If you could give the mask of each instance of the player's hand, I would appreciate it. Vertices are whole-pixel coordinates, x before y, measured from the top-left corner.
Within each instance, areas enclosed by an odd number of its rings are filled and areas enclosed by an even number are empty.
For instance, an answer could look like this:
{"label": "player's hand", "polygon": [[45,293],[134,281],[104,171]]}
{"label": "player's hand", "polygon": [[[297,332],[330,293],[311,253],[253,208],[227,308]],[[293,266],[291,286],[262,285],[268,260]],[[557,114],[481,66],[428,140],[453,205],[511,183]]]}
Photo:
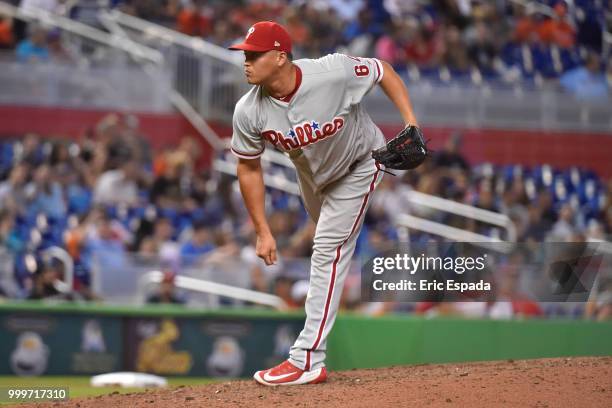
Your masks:
{"label": "player's hand", "polygon": [[276,243],[274,238],[271,233],[265,233],[257,236],[256,251],[256,255],[261,258],[265,261],[266,265],[272,265],[277,262]]}

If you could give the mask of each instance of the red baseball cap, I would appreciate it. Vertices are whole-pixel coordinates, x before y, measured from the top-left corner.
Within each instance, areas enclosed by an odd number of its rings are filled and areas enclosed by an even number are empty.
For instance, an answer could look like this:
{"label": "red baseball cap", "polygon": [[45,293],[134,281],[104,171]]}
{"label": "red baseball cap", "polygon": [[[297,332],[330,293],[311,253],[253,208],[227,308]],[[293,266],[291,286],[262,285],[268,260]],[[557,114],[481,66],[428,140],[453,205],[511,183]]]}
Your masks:
{"label": "red baseball cap", "polygon": [[264,52],[272,50],[276,50],[291,53],[292,48],[292,44],[290,36],[286,29],[280,24],[270,21],[264,21],[257,23],[250,27],[243,42],[229,47],[230,50],[239,50],[260,52]]}

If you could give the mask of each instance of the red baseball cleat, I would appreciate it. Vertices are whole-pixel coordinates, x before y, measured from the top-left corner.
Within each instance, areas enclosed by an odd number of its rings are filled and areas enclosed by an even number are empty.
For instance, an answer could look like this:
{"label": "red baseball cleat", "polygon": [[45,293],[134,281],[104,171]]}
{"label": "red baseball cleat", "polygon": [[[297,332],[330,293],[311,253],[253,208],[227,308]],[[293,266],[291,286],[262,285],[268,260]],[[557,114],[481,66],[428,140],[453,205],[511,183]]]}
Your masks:
{"label": "red baseball cleat", "polygon": [[288,385],[315,384],[324,382],[327,378],[327,371],[325,367],[309,371],[302,370],[296,367],[287,360],[282,363],[270,369],[258,371],[253,376],[255,380],[261,384],[269,386]]}

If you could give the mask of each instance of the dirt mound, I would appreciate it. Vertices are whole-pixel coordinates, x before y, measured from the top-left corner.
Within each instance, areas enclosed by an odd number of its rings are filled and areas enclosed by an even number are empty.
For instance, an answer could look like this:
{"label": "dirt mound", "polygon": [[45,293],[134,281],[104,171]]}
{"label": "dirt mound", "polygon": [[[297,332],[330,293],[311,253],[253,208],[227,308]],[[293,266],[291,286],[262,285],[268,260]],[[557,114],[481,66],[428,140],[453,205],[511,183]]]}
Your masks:
{"label": "dirt mound", "polygon": [[253,381],[235,381],[162,390],[154,390],[143,393],[121,395],[117,394],[85,399],[75,399],[68,402],[31,405],[21,407],[98,407],[102,408],[121,407],[170,407],[174,408],[205,407],[364,407],[373,408],[409,406],[416,407],[483,407],[502,406],[527,407],[612,407],[612,357],[590,357],[585,358],[565,358],[431,365],[407,366],[337,372],[332,372],[326,384],[302,386],[269,388],[257,384]]}

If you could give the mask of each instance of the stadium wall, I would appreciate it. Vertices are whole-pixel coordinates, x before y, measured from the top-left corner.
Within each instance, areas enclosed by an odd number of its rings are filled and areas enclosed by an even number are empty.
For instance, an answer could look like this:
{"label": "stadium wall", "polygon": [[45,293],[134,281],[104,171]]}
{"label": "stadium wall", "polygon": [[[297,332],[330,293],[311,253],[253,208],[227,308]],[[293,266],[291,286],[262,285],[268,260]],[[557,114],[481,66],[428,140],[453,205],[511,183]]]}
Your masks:
{"label": "stadium wall", "polygon": [[402,316],[388,316],[368,319],[362,316],[345,315],[338,319],[328,343],[328,364],[336,369],[348,369],[356,367],[379,367],[401,364],[414,364],[556,357],[612,355],[612,343],[609,339],[612,334],[612,322],[603,323],[583,320],[548,319],[516,320],[496,320],[452,318],[427,318]]}
{"label": "stadium wall", "polygon": [[[581,166],[596,171],[601,177],[612,177],[612,167],[609,162],[612,155],[612,134],[565,132],[551,132],[536,130],[469,129],[446,128],[431,126],[426,128],[426,137],[431,140],[431,147],[435,150],[441,149],[449,136],[456,132],[462,132],[462,152],[471,163],[491,162],[497,164],[520,164],[531,166],[546,163],[561,169],[571,166]],[[48,136],[60,135],[78,138],[83,136],[98,121],[110,112],[106,111],[80,110],[61,108],[0,106],[0,136],[13,136],[33,132]],[[158,148],[173,146],[185,135],[198,135],[197,131],[180,114],[164,114],[140,112],[132,112],[139,118],[142,133],[148,136],[153,147]],[[378,124],[388,138],[398,133],[402,126],[395,124]],[[231,127],[223,124],[210,123],[214,130],[223,137],[230,137]],[[199,138],[205,153],[200,165],[208,165],[212,152],[203,139]]]}
{"label": "stadium wall", "polygon": [[[207,311],[171,306],[123,307],[88,304],[42,304],[34,302],[0,304],[0,375],[22,374],[87,375],[112,371],[146,371],[164,375],[183,375],[221,377],[249,376],[254,370],[281,362],[303,325],[303,313],[281,313],[259,310],[231,310]],[[331,369],[369,368],[393,365],[572,356],[593,356],[612,355],[612,322],[596,322],[577,320],[491,320],[448,318],[429,319],[411,316],[388,316],[375,318],[341,313],[327,343],[328,364]]]}

